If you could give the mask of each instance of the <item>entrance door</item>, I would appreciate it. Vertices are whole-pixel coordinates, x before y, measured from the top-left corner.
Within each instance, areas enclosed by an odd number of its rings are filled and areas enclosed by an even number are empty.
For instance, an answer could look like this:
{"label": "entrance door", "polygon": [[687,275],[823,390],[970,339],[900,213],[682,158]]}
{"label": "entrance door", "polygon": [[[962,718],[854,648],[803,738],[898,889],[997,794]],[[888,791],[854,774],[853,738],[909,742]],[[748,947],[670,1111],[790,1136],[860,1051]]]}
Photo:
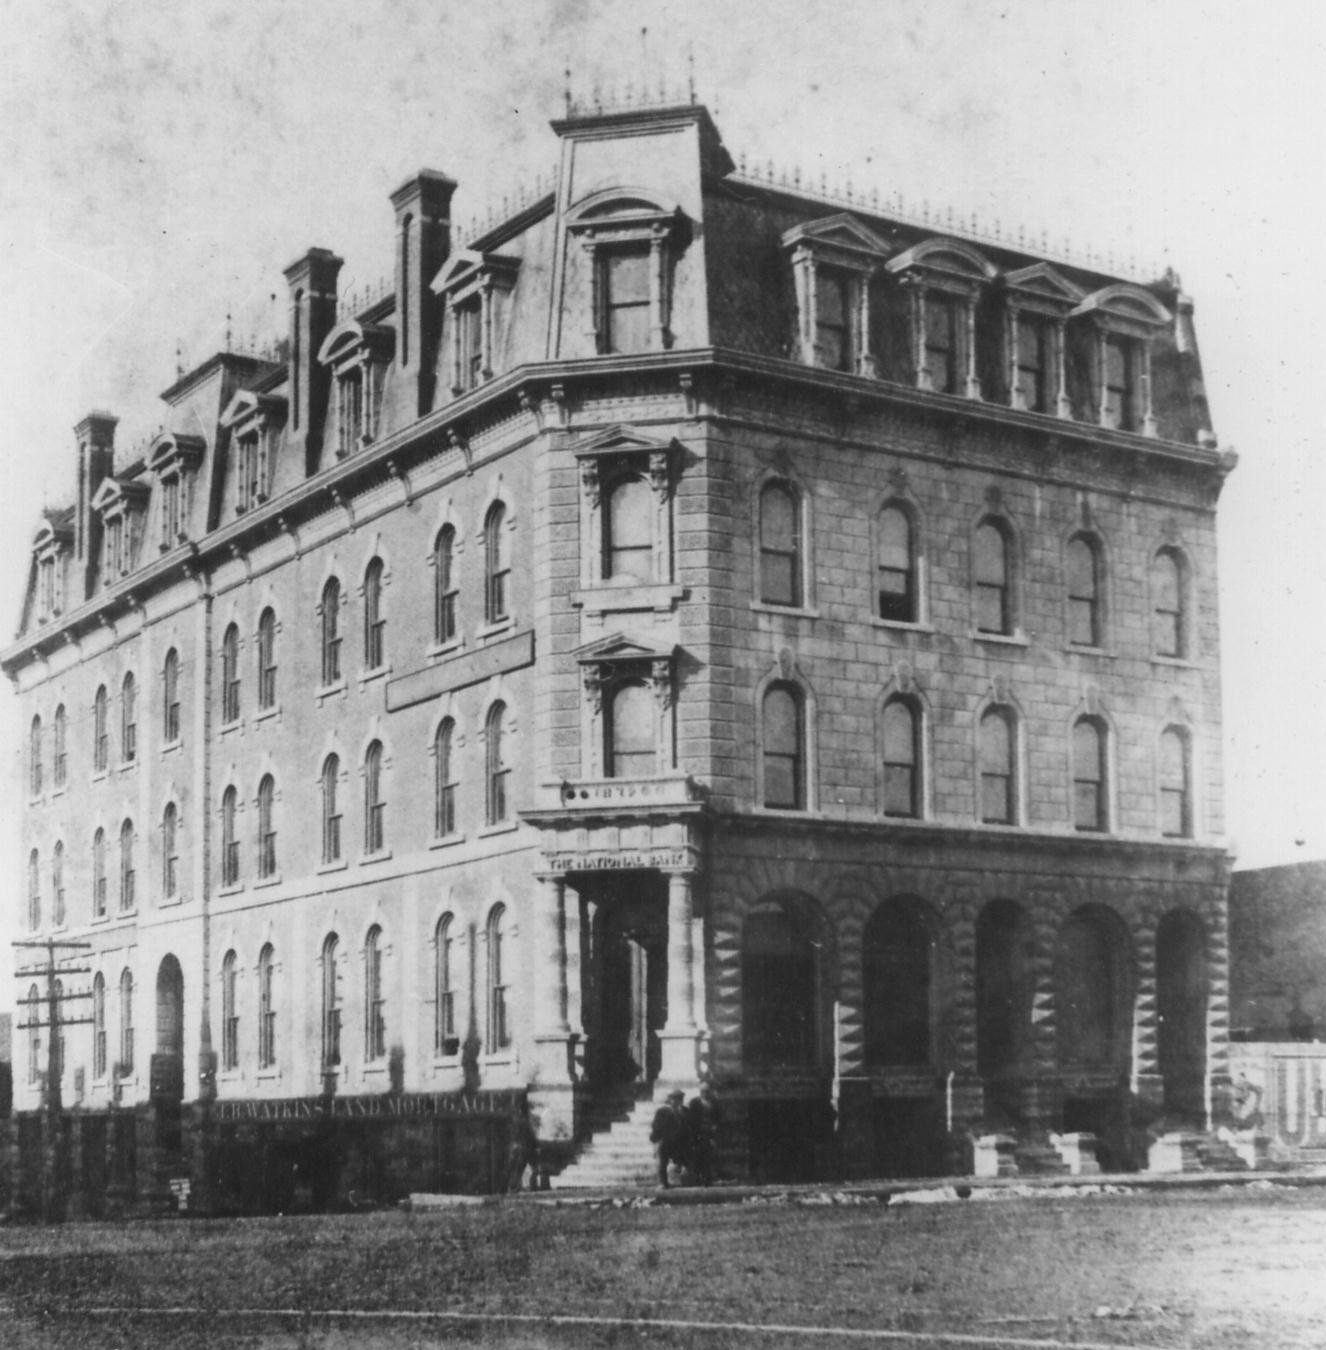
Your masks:
{"label": "entrance door", "polygon": [[1207,1007],[1209,994],[1205,931],[1198,916],[1184,909],[1167,912],[1158,926],[1156,940],[1157,1024],[1158,1067],[1163,1081],[1165,1111],[1187,1123],[1198,1126],[1204,1121],[1207,1048]]}
{"label": "entrance door", "polygon": [[657,1077],[662,1059],[658,1036],[666,1021],[666,901],[662,896],[654,897],[647,894],[617,894],[601,907],[599,914],[598,970],[600,1051],[595,1076],[603,1086],[648,1085]]}

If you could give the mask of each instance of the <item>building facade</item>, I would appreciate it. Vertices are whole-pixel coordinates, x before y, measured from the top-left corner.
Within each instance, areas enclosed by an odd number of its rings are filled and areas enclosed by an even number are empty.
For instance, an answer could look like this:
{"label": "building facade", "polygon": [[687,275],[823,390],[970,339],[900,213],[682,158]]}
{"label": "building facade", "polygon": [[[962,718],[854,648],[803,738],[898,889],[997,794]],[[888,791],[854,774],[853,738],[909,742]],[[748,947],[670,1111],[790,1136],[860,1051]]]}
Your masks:
{"label": "building facade", "polygon": [[[238,1157],[261,1158],[268,1195],[299,1173],[320,1198],[492,1182],[512,1118],[526,1100],[553,1166],[590,1147],[605,1106],[668,1085],[718,1087],[727,1169],[756,1177],[925,1173],[956,1165],[968,1136],[1001,1130],[1032,1147],[1053,1131],[1091,1131],[1114,1162],[1132,1162],[1141,1125],[1210,1127],[1225,1101],[1228,1024],[1214,509],[1230,459],[1211,433],[1189,301],[1172,275],[1148,286],[737,170],[702,106],[577,113],[559,121],[556,187],[462,247],[451,236],[452,179],[425,170],[394,193],[394,290],[356,313],[337,297],[339,257],[315,248],[290,266],[287,359],[218,354],[165,390],[166,427],[140,460],[118,462],[111,414],[80,422],[74,504],[43,517],[18,637],[1,658],[25,709],[23,929],[88,942],[87,1024],[67,1028],[62,1085],[88,1139],[84,1190],[118,1168],[139,1197],[179,1175],[220,1195]],[[31,1153],[43,1065],[40,1025],[17,1033],[17,1153]]]}

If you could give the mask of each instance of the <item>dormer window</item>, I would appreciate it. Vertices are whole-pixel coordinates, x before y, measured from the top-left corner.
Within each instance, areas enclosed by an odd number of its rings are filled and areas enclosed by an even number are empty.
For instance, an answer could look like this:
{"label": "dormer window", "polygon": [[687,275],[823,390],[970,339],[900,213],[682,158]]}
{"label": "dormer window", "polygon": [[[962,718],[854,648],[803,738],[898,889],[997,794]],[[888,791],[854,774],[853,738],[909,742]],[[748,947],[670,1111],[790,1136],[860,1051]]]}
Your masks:
{"label": "dormer window", "polygon": [[60,614],[64,607],[65,573],[66,559],[72,540],[72,530],[62,517],[49,517],[38,532],[34,545],[34,557],[36,569],[35,609],[38,622],[49,622]]}
{"label": "dormer window", "polygon": [[320,362],[333,370],[331,422],[335,432],[329,438],[335,446],[337,458],[345,458],[375,441],[378,433],[384,380],[394,350],[394,330],[387,326],[350,320],[337,326],[323,343],[319,355]]}
{"label": "dormer window", "polygon": [[432,284],[432,289],[445,300],[450,334],[450,388],[455,397],[476,389],[492,377],[495,366],[495,352],[500,332],[498,298],[507,296],[514,286],[520,263],[518,258],[463,248],[452,256]]}
{"label": "dormer window", "polygon": [[796,286],[799,316],[798,343],[800,359],[806,364],[839,371],[870,376],[877,374],[876,361],[871,345],[869,300],[871,281],[892,250],[886,242],[853,216],[845,213],[793,227],[782,235],[783,247],[790,252]]}
{"label": "dormer window", "polygon": [[93,497],[92,506],[101,516],[103,528],[103,576],[108,583],[119,579],[131,570],[137,549],[140,523],[149,492],[148,486],[135,478],[107,478]]}
{"label": "dormer window", "polygon": [[678,207],[669,207],[661,200],[633,189],[613,188],[592,195],[572,209],[567,222],[568,232],[583,248],[592,285],[588,317],[593,351],[602,354],[628,354],[669,349],[674,343],[671,329],[673,276],[676,258],[690,240],[688,223]]}
{"label": "dormer window", "polygon": [[1013,408],[1065,418],[1071,416],[1065,369],[1065,322],[1071,309],[1082,299],[1082,292],[1046,263],[1038,263],[1007,274],[1003,280],[1004,312],[1004,397]]}
{"label": "dormer window", "polygon": [[976,350],[976,307],[981,295],[997,275],[994,266],[973,247],[954,239],[932,238],[914,246],[887,262],[887,270],[896,276],[908,295],[911,362],[918,389],[976,399],[982,398]]}
{"label": "dormer window", "polygon": [[163,435],[154,442],[149,454],[148,468],[156,475],[160,488],[159,535],[158,546],[163,553],[188,539],[192,481],[194,473],[203,456],[205,446],[201,438],[189,435]]}
{"label": "dormer window", "polygon": [[1069,317],[1078,323],[1079,352],[1085,359],[1091,398],[1083,411],[1100,426],[1154,437],[1157,433],[1151,391],[1151,346],[1155,337],[1172,323],[1172,315],[1148,291],[1122,283],[1106,287],[1082,299]]}

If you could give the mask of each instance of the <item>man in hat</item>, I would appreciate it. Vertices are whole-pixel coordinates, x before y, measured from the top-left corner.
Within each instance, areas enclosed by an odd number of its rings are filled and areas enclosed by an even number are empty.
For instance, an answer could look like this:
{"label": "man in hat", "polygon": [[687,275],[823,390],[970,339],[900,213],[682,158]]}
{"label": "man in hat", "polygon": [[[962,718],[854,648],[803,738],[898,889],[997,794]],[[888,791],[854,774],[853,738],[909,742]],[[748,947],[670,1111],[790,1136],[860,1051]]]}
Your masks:
{"label": "man in hat", "polygon": [[686,1143],[686,1123],[683,1111],[684,1093],[680,1090],[674,1090],[669,1094],[664,1103],[655,1114],[651,1125],[650,1140],[657,1145],[659,1185],[665,1189],[669,1187],[668,1172],[669,1163],[676,1163],[680,1169],[686,1165],[688,1154]]}

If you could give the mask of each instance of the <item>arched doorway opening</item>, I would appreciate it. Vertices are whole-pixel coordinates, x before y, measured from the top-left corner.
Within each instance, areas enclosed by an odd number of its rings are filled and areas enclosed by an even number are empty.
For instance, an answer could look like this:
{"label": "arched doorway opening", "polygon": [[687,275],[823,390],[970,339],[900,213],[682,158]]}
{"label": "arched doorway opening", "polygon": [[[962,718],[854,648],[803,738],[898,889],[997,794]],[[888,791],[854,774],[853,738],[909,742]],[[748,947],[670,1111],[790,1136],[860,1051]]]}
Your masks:
{"label": "arched doorway opening", "polygon": [[1200,1127],[1205,1125],[1205,1084],[1207,1064],[1207,1014],[1209,982],[1205,927],[1194,912],[1178,908],[1163,916],[1156,933],[1157,1023],[1158,1068],[1162,1081],[1165,1113],[1186,1124]]}
{"label": "arched doorway opening", "polygon": [[989,901],[978,917],[976,931],[977,1069],[984,1082],[987,1114],[1012,1125],[1021,1119],[1020,1094],[1030,1046],[1034,989],[1033,946],[1030,923],[1022,907],[1012,900]]}
{"label": "arched doorway opening", "polygon": [[156,1048],[151,1060],[150,1083],[151,1098],[156,1115],[158,1145],[168,1149],[179,1149],[181,1141],[181,1109],[184,1087],[183,1061],[184,1041],[183,1021],[184,1007],[184,982],[179,960],[172,954],[167,954],[159,965],[156,982]]}

